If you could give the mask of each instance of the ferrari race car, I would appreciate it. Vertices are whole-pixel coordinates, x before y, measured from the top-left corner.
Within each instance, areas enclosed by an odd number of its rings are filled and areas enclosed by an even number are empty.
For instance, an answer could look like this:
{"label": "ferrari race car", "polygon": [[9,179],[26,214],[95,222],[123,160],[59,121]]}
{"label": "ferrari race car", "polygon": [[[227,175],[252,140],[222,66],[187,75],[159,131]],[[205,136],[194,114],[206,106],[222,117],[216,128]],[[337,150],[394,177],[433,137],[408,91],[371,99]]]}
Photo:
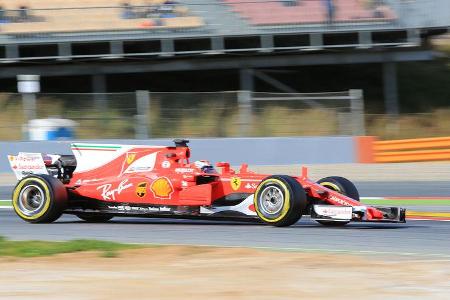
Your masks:
{"label": "ferrari race car", "polygon": [[219,172],[207,161],[190,162],[190,151],[187,140],[174,140],[175,146],[112,145],[108,144],[71,144],[73,155],[60,155],[22,152],[8,157],[11,167],[19,181],[15,187],[12,194],[13,207],[18,216],[29,223],[49,223],[55,221],[63,214],[72,214],[87,222],[105,222],[116,216],[224,219],[246,219],[259,220],[274,226],[288,226],[294,224],[305,214],[321,224],[331,226],[345,225],[351,221],[364,222],[405,222],[405,209],[394,207],[374,207],[360,203],[358,190],[353,183],[342,177],[333,176],[324,178],[316,182],[308,179],[305,167],[299,176],[257,174],[248,170],[247,164],[242,164],[238,172],[233,170],[227,162],[216,163]]}

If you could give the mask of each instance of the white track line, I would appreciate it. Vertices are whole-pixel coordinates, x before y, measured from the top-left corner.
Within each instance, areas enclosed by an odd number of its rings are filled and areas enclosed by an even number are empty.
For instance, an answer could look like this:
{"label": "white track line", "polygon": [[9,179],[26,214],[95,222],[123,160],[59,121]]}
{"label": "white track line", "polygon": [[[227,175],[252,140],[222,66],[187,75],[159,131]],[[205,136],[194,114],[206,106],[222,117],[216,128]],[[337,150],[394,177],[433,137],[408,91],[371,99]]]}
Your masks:
{"label": "white track line", "polygon": [[433,218],[428,219],[424,219],[408,218],[407,216],[406,220],[409,221],[407,220],[420,221],[433,221],[446,222],[450,222],[450,220],[446,220],[432,219]]}

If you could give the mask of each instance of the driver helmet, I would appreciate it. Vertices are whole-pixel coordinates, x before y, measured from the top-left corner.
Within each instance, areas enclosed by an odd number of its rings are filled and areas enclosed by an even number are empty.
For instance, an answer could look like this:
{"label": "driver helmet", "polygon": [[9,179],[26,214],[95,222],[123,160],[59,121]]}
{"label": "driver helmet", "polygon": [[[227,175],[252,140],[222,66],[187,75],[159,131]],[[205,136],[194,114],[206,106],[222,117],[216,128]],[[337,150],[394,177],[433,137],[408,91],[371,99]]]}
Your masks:
{"label": "driver helmet", "polygon": [[204,173],[216,173],[215,169],[213,167],[210,163],[209,161],[205,160],[198,160],[194,162],[195,167],[199,169]]}

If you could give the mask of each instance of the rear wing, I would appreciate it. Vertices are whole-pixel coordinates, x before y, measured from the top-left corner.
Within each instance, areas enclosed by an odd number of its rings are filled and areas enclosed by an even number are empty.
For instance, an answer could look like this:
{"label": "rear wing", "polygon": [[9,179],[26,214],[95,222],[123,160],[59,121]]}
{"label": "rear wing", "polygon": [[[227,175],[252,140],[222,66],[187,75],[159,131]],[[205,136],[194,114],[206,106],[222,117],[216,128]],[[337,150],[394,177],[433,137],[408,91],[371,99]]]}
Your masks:
{"label": "rear wing", "polygon": [[33,153],[19,152],[19,154],[15,156],[16,155],[8,155],[8,159],[11,167],[15,175],[18,180],[22,179],[22,178],[32,174],[49,174],[44,161],[43,157],[41,153]]}

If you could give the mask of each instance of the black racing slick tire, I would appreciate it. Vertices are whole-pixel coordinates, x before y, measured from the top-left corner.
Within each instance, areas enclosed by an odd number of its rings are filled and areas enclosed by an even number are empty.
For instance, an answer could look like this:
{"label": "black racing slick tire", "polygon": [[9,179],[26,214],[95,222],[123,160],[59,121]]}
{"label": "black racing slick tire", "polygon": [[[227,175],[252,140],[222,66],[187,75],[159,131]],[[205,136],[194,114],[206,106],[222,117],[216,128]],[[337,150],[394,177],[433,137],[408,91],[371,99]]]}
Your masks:
{"label": "black racing slick tire", "polygon": [[77,217],[84,221],[85,221],[89,223],[101,223],[106,222],[112,219],[114,217],[111,215],[104,215],[86,214],[78,214]]}
{"label": "black racing slick tire", "polygon": [[24,220],[30,223],[50,223],[56,221],[62,214],[67,205],[67,191],[63,183],[51,176],[41,174],[43,175],[33,175],[25,177],[18,182],[13,191],[12,200],[14,210],[17,215]]}
{"label": "black racing slick tire", "polygon": [[259,218],[267,224],[279,227],[288,226],[296,223],[304,213],[307,206],[307,198],[304,190],[300,183],[290,176],[280,175],[276,175],[268,177],[261,181],[254,194],[254,204],[255,210]]}
{"label": "black racing slick tire", "polygon": [[[357,201],[360,201],[359,193],[355,185],[349,180],[343,177],[335,176],[332,176],[320,179],[317,183],[327,188],[349,197]],[[349,223],[349,221],[318,221],[317,222],[325,226],[333,226],[337,227],[339,226],[343,226]]]}

